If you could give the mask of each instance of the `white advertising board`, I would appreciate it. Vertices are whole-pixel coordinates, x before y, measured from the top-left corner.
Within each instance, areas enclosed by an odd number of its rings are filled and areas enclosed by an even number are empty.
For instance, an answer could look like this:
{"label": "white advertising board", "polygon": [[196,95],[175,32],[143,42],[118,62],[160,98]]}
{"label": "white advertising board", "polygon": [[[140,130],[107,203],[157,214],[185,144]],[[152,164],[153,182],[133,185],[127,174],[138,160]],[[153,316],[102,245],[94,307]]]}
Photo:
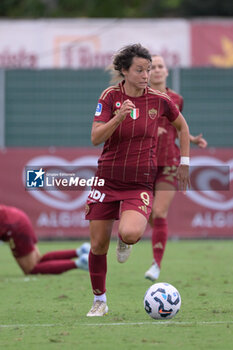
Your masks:
{"label": "white advertising board", "polygon": [[190,25],[188,21],[183,19],[166,19],[162,20],[152,19],[67,19],[45,20],[0,20],[0,67],[5,68],[104,68],[111,62],[112,56],[117,50],[126,45],[134,43],[140,43],[151,51],[152,54],[159,54],[163,55],[169,66],[176,66],[186,67],[190,66]]}

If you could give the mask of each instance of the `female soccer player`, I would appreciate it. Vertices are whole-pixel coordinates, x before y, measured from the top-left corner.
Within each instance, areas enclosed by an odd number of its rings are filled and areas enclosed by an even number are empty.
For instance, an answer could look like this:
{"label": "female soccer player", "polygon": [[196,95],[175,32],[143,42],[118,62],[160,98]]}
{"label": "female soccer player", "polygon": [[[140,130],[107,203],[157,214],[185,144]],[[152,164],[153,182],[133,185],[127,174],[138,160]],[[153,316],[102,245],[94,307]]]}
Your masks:
{"label": "female soccer player", "polygon": [[129,255],[131,246],[137,242],[144,233],[151,211],[153,196],[153,184],[155,177],[158,118],[164,115],[178,130],[180,135],[181,153],[181,163],[178,169],[178,178],[184,191],[189,184],[189,132],[187,123],[174,104],[167,95],[153,90],[148,87],[151,59],[150,52],[139,44],[125,46],[115,56],[113,62],[114,69],[121,77],[121,81],[118,85],[109,87],[102,93],[98,102],[91,133],[92,143],[96,146],[104,142],[103,150],[98,162],[97,176],[105,180],[104,187],[94,186],[89,193],[87,204],[86,219],[90,220],[90,229],[91,249],[89,255],[89,269],[91,282],[94,295],[94,304],[86,316],[103,316],[108,312],[105,283],[107,270],[107,260],[106,256],[108,251],[113,223],[119,216],[119,211],[121,203],[121,215],[119,225],[119,238],[117,248],[117,257],[119,262],[124,262]]}
{"label": "female soccer player", "polygon": [[[158,169],[155,181],[155,187],[154,198],[151,217],[149,221],[153,228],[152,237],[153,262],[151,267],[145,272],[145,277],[153,281],[159,278],[161,263],[164,253],[168,235],[167,220],[168,211],[175,194],[178,187],[176,175],[176,172],[180,162],[180,148],[176,145],[177,131],[167,119],[162,117],[159,121],[158,135],[157,156]],[[182,111],[183,105],[183,97],[166,87],[166,80],[169,73],[163,58],[160,56],[153,56],[149,84],[151,88],[167,94],[174,102],[180,111]],[[201,148],[205,148],[208,144],[201,134],[197,136],[190,135],[190,141]]]}
{"label": "female soccer player", "polygon": [[[88,255],[90,248],[90,243],[85,243],[79,248],[75,250],[68,250],[49,252],[42,256],[37,246],[37,238],[31,223],[27,215],[19,209],[11,206],[0,205],[0,240],[9,243],[13,255],[18,264],[25,274],[59,274],[72,269],[77,268],[88,270]],[[73,261],[72,258],[78,258]]]}

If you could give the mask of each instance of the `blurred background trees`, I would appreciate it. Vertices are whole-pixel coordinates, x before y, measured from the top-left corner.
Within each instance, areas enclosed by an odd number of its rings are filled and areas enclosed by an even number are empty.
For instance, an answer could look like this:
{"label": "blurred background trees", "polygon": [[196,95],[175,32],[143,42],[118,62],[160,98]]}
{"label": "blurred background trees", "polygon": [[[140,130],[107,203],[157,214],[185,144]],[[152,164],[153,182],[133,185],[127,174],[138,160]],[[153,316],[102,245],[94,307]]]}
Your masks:
{"label": "blurred background trees", "polygon": [[64,17],[70,17],[115,18],[133,18],[184,17],[188,18],[193,17],[211,16],[218,17],[216,16],[228,17],[233,16],[233,0],[145,0],[0,0],[0,17],[19,18]]}

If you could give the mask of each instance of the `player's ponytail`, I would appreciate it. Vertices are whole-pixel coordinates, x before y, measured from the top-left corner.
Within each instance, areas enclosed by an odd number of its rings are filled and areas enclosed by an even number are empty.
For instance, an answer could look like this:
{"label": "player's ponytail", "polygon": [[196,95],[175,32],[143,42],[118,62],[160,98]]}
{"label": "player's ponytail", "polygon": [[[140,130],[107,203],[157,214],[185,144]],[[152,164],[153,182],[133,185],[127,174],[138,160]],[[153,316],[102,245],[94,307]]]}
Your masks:
{"label": "player's ponytail", "polygon": [[112,64],[110,64],[110,65],[106,67],[105,71],[107,71],[110,75],[111,79],[110,80],[110,84],[112,84],[116,85],[117,84],[123,80],[123,76],[120,73],[120,72],[114,69],[114,65]]}

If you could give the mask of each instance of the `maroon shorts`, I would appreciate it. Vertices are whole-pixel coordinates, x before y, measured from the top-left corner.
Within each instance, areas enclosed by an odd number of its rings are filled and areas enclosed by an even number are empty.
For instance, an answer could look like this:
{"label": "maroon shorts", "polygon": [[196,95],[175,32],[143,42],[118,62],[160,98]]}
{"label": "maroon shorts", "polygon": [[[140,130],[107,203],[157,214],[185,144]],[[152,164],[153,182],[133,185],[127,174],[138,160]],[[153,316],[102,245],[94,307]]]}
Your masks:
{"label": "maroon shorts", "polygon": [[7,234],[7,238],[6,241],[8,241],[13,254],[16,258],[22,257],[25,256],[34,250],[35,245],[38,241],[31,223],[27,216],[22,214],[22,215],[17,223],[10,228]]}
{"label": "maroon shorts", "polygon": [[125,183],[120,181],[105,179],[105,183],[103,187],[97,186],[92,187],[87,200],[86,211],[86,220],[104,220],[119,219],[119,213],[127,210],[134,210],[144,215],[148,219],[150,215],[152,206],[153,196],[153,185],[149,183],[148,184],[130,183]]}
{"label": "maroon shorts", "polygon": [[172,166],[160,166],[157,168],[157,172],[156,176],[155,185],[160,182],[164,182],[169,184],[173,186],[177,191],[178,187],[178,181],[176,175],[178,166],[174,165],[170,165]]}

